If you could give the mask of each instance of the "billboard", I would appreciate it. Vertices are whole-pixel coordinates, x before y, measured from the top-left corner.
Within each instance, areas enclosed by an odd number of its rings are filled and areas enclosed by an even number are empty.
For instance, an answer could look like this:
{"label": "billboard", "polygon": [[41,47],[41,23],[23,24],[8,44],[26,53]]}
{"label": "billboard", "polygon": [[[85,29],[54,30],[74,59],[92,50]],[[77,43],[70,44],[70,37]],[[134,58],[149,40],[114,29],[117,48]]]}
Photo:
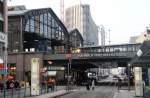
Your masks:
{"label": "billboard", "polygon": [[31,95],[34,96],[41,94],[40,93],[40,59],[38,58],[32,58],[31,61]]}

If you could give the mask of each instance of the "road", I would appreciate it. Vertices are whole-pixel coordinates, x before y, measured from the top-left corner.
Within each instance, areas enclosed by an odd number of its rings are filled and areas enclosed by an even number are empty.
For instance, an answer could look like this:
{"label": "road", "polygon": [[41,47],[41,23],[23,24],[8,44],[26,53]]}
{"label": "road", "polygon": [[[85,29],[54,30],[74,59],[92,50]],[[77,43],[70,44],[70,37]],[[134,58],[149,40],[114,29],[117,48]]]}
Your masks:
{"label": "road", "polygon": [[57,97],[58,98],[113,98],[114,93],[117,89],[115,87],[109,86],[98,86],[100,87],[96,87],[94,91],[90,90],[91,91],[87,91],[85,88],[81,88],[81,89],[76,91],[69,94],[67,94],[63,96]]}

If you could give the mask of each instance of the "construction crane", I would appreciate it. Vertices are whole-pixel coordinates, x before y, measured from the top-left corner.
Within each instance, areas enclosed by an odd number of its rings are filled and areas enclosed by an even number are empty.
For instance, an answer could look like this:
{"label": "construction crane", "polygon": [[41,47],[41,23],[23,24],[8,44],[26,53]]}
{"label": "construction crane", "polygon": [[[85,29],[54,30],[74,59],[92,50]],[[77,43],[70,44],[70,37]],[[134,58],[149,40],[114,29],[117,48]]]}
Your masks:
{"label": "construction crane", "polygon": [[64,0],[60,0],[60,18],[63,23],[64,23]]}
{"label": "construction crane", "polygon": [[104,46],[105,46],[105,45],[106,39],[105,41],[106,37],[105,35],[106,35],[105,29],[103,25],[99,25],[101,26],[98,26],[98,31],[101,35],[101,45]]}

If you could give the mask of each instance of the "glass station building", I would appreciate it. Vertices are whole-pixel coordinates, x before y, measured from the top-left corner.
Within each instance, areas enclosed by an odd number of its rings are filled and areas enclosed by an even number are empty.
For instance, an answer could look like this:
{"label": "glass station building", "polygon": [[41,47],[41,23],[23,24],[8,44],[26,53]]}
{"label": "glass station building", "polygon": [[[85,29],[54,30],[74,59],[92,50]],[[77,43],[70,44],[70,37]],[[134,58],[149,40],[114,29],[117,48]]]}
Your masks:
{"label": "glass station building", "polygon": [[[74,47],[79,47],[83,45],[83,39],[77,29],[69,33],[64,25],[59,19],[56,15],[51,8],[33,9],[28,10],[23,6],[11,6],[13,7],[9,7],[8,18],[8,24],[9,22],[8,29],[8,67],[16,67],[15,72],[16,70],[16,78],[19,80],[25,80],[25,76],[22,74],[29,74],[27,73],[31,71],[31,58],[40,58],[40,67],[42,68],[47,64],[49,59],[44,55],[53,54],[62,54],[69,53],[71,49],[71,47],[76,48]],[[58,58],[60,57],[55,57]]]}

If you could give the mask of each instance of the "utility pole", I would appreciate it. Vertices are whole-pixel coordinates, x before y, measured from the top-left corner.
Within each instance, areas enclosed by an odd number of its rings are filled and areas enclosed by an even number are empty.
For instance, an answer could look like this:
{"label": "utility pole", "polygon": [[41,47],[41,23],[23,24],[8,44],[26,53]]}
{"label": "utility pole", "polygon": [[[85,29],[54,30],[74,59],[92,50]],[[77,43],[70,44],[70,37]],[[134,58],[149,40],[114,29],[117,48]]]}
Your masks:
{"label": "utility pole", "polygon": [[98,26],[98,31],[101,35],[101,45],[104,46],[105,46],[105,41],[106,35],[105,37],[106,34],[105,29],[103,25],[99,25],[101,26]]}
{"label": "utility pole", "polygon": [[64,0],[60,0],[60,14],[61,20],[64,24]]}
{"label": "utility pole", "polygon": [[108,30],[109,34],[109,46],[111,42],[110,39],[110,32],[111,30],[110,29]]}
{"label": "utility pole", "polygon": [[[7,0],[4,0],[3,3],[3,12],[4,12],[3,16],[4,20],[4,24],[3,29],[5,34],[7,35],[8,31],[8,11],[7,4]],[[5,71],[6,76],[7,74],[7,43],[9,42],[6,41],[4,48],[3,61],[4,61]]]}

